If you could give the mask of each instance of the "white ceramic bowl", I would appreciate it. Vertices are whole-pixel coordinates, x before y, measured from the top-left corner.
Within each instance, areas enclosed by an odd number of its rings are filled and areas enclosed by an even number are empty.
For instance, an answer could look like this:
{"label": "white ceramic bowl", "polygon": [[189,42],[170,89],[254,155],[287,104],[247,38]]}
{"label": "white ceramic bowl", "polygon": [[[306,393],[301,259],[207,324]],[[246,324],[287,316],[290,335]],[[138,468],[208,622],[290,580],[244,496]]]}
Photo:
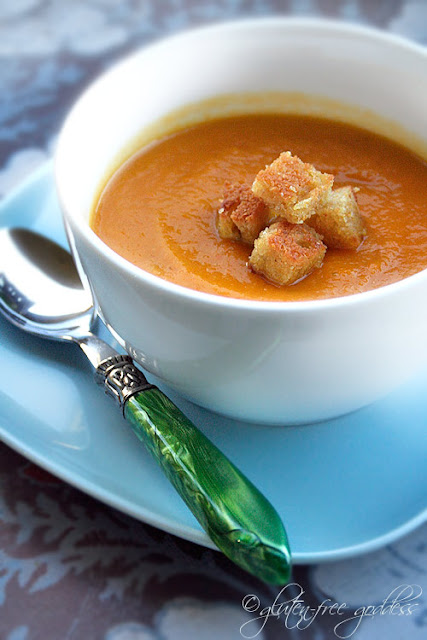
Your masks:
{"label": "white ceramic bowl", "polygon": [[[201,293],[172,284],[135,267],[106,246],[89,227],[88,218],[98,187],[118,153],[143,129],[162,116],[186,104],[232,92],[302,92],[353,105],[359,114],[366,109],[385,118],[377,126],[397,137],[404,135],[411,144],[426,144],[427,64],[426,50],[394,36],[364,28],[320,20],[273,18],[226,23],[186,32],[142,49],[106,73],[83,95],[67,119],[60,136],[56,156],[56,181],[72,250],[93,291],[102,316],[118,338],[147,371],[152,372],[195,403],[235,418],[273,424],[296,424],[329,418],[365,406],[395,388],[427,363],[427,270],[379,290],[335,299],[296,303],[268,303],[233,299]],[[339,110],[335,103],[318,100],[322,110]],[[365,123],[376,123],[375,115],[364,113]]]}

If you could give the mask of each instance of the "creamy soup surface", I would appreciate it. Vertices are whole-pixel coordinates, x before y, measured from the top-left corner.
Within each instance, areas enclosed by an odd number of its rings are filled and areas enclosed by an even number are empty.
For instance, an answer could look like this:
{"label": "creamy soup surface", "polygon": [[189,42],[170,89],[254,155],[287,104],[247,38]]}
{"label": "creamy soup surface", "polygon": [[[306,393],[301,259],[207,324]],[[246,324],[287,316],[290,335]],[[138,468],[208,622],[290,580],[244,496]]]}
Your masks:
{"label": "creamy soup surface", "polygon": [[[409,150],[380,136],[352,125],[309,116],[269,114],[226,117],[194,125],[156,141],[137,152],[110,176],[93,211],[91,225],[98,236],[115,251],[139,267],[162,278],[192,289],[229,297],[268,301],[302,301],[348,295],[373,289],[398,281],[427,267],[427,200],[424,192],[427,182],[427,163]],[[251,183],[259,170],[287,149],[323,172],[335,174],[335,186],[348,185],[361,188],[356,197],[367,228],[367,236],[357,251],[328,249],[323,266],[293,285],[278,287],[248,270],[247,263],[251,247],[234,241],[220,239],[215,224],[215,212],[219,206],[225,181]]]}

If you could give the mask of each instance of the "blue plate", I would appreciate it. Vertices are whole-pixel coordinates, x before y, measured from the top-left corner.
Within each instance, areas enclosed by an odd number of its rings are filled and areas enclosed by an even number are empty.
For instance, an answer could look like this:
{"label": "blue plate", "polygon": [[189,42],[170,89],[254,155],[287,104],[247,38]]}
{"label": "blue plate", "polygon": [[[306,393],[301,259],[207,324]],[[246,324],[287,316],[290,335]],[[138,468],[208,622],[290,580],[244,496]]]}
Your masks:
{"label": "blue plate", "polygon": [[[234,422],[195,406],[160,385],[190,418],[243,470],[274,504],[287,527],[295,562],[301,564],[344,558],[371,551],[404,535],[427,520],[427,368],[424,374],[392,395],[370,407],[339,419],[311,426],[280,428]],[[50,342],[27,335],[0,317],[0,437],[14,449],[71,484],[102,501],[139,519],[181,537],[206,546],[213,545],[148,454],[137,441],[113,404],[96,386],[84,356],[72,345]],[[67,246],[53,182],[52,166],[48,164],[36,173],[0,205],[0,226],[25,226],[47,234]]]}

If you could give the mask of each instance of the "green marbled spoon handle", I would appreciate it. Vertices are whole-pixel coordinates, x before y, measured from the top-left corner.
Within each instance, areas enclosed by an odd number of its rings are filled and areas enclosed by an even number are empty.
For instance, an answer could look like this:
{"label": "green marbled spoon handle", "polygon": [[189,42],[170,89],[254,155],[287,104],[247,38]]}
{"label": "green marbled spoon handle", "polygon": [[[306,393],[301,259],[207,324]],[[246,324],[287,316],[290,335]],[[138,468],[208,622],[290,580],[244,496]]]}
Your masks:
{"label": "green marbled spoon handle", "polygon": [[136,435],[146,446],[160,465],[166,475],[216,546],[229,558],[239,566],[266,582],[279,585],[285,584],[289,580],[291,568],[291,557],[286,533],[280,517],[269,502],[261,493],[208,438],[201,433],[167,396],[150,384],[128,356],[118,356],[104,361],[98,368],[99,381],[103,381],[108,392],[119,400],[123,408],[123,413]]}

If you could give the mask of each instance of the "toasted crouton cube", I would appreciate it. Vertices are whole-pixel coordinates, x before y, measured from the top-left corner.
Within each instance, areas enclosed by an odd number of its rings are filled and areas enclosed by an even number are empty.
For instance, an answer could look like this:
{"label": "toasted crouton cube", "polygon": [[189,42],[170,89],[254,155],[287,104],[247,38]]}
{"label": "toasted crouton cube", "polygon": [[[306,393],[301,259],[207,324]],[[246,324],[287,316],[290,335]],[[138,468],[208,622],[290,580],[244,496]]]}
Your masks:
{"label": "toasted crouton cube", "polygon": [[274,223],[261,232],[254,244],[254,248],[249,259],[249,264],[254,271],[264,276],[269,280],[278,285],[289,285],[309,274],[315,268],[321,266],[326,251],[326,247],[323,243],[320,235],[313,229],[305,224],[295,225],[283,220]]}
{"label": "toasted crouton cube", "polygon": [[357,249],[366,233],[353,188],[348,185],[330,192],[319,212],[310,218],[307,223],[323,236],[323,241],[329,248],[348,249]]}
{"label": "toasted crouton cube", "polygon": [[239,230],[231,218],[229,210],[223,205],[218,209],[217,214],[216,221],[216,225],[219,235],[223,239],[240,240],[241,236]]}
{"label": "toasted crouton cube", "polygon": [[265,227],[268,221],[268,211],[267,207],[263,201],[255,196],[248,185],[226,183],[222,202],[217,214],[217,227],[220,237],[228,239],[239,240],[252,245],[262,229]]}
{"label": "toasted crouton cube", "polygon": [[330,191],[333,184],[334,177],[329,174],[323,173],[315,169],[313,165],[304,162],[299,158],[288,151],[283,153],[269,165],[258,173],[253,183],[252,188],[253,194],[264,200],[270,209],[274,217],[281,217],[293,223],[301,223],[315,213],[323,203],[325,197]]}

